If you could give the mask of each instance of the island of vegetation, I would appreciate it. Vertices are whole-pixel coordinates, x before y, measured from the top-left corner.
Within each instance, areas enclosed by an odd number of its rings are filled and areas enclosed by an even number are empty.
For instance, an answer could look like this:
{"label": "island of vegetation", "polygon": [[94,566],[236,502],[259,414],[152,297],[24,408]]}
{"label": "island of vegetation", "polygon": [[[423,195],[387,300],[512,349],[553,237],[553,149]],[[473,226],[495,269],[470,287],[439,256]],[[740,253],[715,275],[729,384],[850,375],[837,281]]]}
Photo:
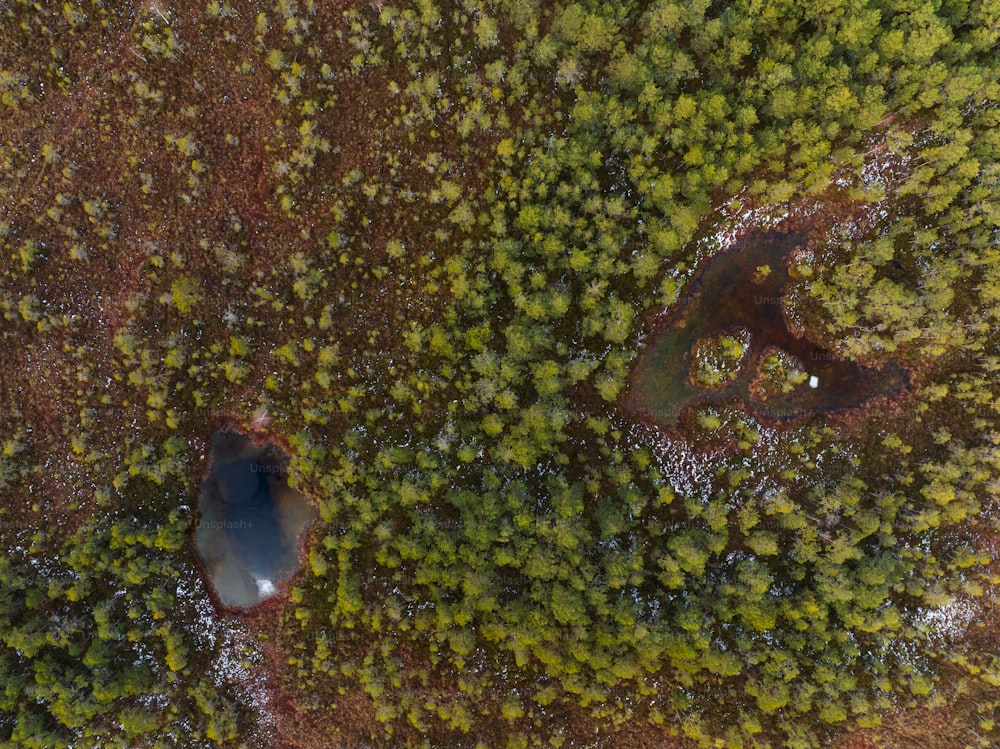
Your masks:
{"label": "island of vegetation", "polygon": [[721,388],[736,379],[744,365],[751,337],[747,329],[739,329],[719,336],[699,339],[691,351],[690,381],[697,387],[714,388]]}
{"label": "island of vegetation", "polygon": [[[723,749],[984,748],[1000,745],[1000,630],[997,625],[1000,387],[1000,4],[995,0],[619,0],[252,0],[143,0],[138,2],[14,0],[0,4],[0,597],[0,747],[124,749],[662,747]],[[222,434],[248,434],[271,458],[232,445],[230,485],[215,509],[201,489]],[[265,535],[204,534],[242,501]],[[296,522],[283,526],[265,488],[304,497]],[[241,469],[279,465],[280,483]],[[220,600],[220,574],[242,598]],[[245,553],[226,569],[222,553]]]}
{"label": "island of vegetation", "polygon": [[791,392],[804,383],[811,380],[818,388],[819,380],[818,375],[810,375],[805,371],[805,367],[802,362],[792,355],[777,347],[766,349],[761,357],[757,368],[755,377],[750,386],[751,391],[758,398],[765,401],[768,397],[786,394]]}

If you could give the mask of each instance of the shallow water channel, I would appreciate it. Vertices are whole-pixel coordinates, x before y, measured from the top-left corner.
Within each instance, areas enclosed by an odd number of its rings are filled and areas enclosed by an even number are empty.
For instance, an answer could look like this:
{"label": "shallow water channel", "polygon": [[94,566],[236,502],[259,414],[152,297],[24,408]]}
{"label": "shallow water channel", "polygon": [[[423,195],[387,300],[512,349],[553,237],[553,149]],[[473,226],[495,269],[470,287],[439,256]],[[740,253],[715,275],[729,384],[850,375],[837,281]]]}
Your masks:
{"label": "shallow water channel", "polygon": [[[877,369],[853,363],[791,331],[783,313],[783,296],[790,281],[788,258],[805,239],[801,233],[762,232],[751,235],[708,261],[694,281],[687,296],[680,300],[667,318],[665,328],[653,338],[634,366],[626,406],[662,425],[673,427],[684,409],[693,405],[741,400],[754,413],[781,419],[807,414],[856,407],[875,396],[898,392],[906,383],[906,372],[891,362]],[[737,371],[719,386],[706,388],[692,379],[692,357],[702,350],[700,342],[729,333],[750,340]],[[777,353],[795,363],[796,377],[788,380],[784,391],[767,380],[769,370],[761,367],[765,357]],[[765,265],[770,272],[759,272]]]}
{"label": "shallow water channel", "polygon": [[196,544],[214,588],[221,602],[226,606],[250,607],[275,594],[279,584],[297,572],[304,531],[319,514],[305,496],[289,488],[286,480],[287,456],[273,445],[259,446],[247,437],[232,431],[223,430],[215,433],[211,441],[210,470],[201,487],[200,516],[196,531]]}

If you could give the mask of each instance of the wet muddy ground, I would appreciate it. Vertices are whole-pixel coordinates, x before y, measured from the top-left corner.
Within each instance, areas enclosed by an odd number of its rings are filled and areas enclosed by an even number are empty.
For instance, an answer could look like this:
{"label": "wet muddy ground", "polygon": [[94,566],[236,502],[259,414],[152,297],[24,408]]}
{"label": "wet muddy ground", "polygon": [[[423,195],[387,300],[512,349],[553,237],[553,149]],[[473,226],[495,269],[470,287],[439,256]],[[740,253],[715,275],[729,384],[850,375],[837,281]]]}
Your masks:
{"label": "wet muddy ground", "polygon": [[[626,407],[665,427],[674,427],[684,409],[706,403],[742,402],[750,411],[767,418],[780,419],[857,407],[876,396],[894,394],[906,385],[906,371],[890,361],[877,368],[859,365],[816,343],[791,327],[784,312],[786,291],[792,280],[788,267],[797,262],[807,237],[804,232],[765,231],[751,234],[709,260],[692,284],[689,292],[660,322],[657,333],[641,355],[632,374]],[[719,387],[701,387],[691,375],[699,366],[691,358],[710,348],[704,343],[731,333],[749,332],[749,343],[737,375]],[[782,393],[779,384],[766,381],[775,375],[762,366],[767,355],[781,352],[791,356],[804,376],[795,378]]]}

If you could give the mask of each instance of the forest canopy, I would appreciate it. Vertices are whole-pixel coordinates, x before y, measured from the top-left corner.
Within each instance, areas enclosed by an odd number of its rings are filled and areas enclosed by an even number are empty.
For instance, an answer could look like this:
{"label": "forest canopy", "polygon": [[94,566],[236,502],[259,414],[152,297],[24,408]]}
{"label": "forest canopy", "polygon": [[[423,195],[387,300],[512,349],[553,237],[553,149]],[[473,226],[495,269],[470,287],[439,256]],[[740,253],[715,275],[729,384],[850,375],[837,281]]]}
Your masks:
{"label": "forest canopy", "polygon": [[[999,744],[1000,664],[996,626],[1000,267],[1000,5],[994,0],[575,2],[485,0],[72,3],[21,0],[0,6],[0,389],[0,540],[0,747],[581,746],[823,747],[856,730],[880,746],[905,746],[898,726],[916,717],[962,747]],[[672,429],[625,405],[633,366],[670,308],[693,289],[699,269],[747,235],[795,230],[808,236],[783,302],[796,328],[836,356],[875,368],[891,361],[908,373],[906,393],[857,409],[775,422],[729,401],[694,408]],[[228,424],[289,451],[291,484],[314,499],[322,518],[311,528],[302,572],[277,604],[256,613],[221,610],[201,578],[194,544],[198,488],[212,432]],[[754,375],[769,398],[803,382],[808,363],[773,354]],[[693,373],[713,387],[741,366],[744,342],[718,339],[714,365]]]}

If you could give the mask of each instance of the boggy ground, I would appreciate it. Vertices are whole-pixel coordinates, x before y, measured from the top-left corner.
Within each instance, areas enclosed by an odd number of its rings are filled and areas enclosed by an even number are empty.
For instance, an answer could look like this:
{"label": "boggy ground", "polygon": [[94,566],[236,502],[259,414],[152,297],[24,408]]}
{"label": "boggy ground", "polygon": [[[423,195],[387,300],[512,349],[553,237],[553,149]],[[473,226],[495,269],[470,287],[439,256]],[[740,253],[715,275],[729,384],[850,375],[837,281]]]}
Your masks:
{"label": "boggy ground", "polygon": [[[785,310],[786,294],[799,264],[808,269],[808,243],[820,237],[823,227],[816,222],[797,226],[784,225],[747,234],[723,252],[708,259],[691,284],[688,295],[654,322],[655,334],[633,369],[626,408],[661,426],[675,428],[682,413],[692,406],[738,400],[753,414],[765,420],[786,420],[800,416],[856,408],[876,397],[897,394],[910,383],[905,369],[891,359],[872,367],[852,361],[816,341],[809,331],[791,326]],[[700,340],[740,328],[749,331],[750,342],[738,375],[726,385],[711,390],[691,381],[692,358]],[[781,350],[795,357],[818,385],[815,389],[804,383],[787,393],[760,398],[759,363],[769,350]]]}
{"label": "boggy ground", "polygon": [[[321,61],[288,52],[282,65],[265,62],[270,50],[281,49],[285,25],[278,16],[258,48],[227,39],[253,39],[255,15],[194,24],[204,5],[158,3],[104,31],[96,21],[81,40],[67,34],[65,70],[80,74],[65,91],[38,92],[37,109],[9,115],[2,131],[10,146],[11,243],[66,235],[17,272],[12,263],[6,287],[14,301],[37,296],[45,313],[75,315],[75,325],[45,331],[13,311],[8,358],[0,375],[3,392],[25,412],[3,417],[5,426],[32,425],[29,449],[40,476],[34,495],[50,525],[62,527],[62,511],[84,505],[75,522],[89,513],[90,477],[129,468],[99,455],[125,455],[176,430],[190,437],[195,455],[211,433],[190,391],[203,388],[211,415],[243,408],[246,422],[265,391],[276,402],[276,423],[268,436],[286,447],[302,425],[329,418],[328,434],[337,435],[338,417],[319,409],[355,385],[353,352],[370,350],[373,362],[385,362],[402,323],[440,321],[447,293],[429,287],[442,258],[421,266],[413,257],[392,260],[384,248],[390,237],[416,248],[439,248],[431,230],[446,225],[448,211],[441,207],[399,213],[411,189],[431,188],[448,173],[441,161],[461,164],[462,184],[476,193],[477,165],[446,138],[400,124],[392,82],[405,79],[401,67],[373,67],[337,81],[337,106],[317,83]],[[299,630],[292,591],[248,612],[220,612],[220,616],[240,616],[263,638],[276,747],[362,746],[381,731],[371,700],[358,689],[339,696],[321,692],[297,676],[294,660],[302,656],[279,633]],[[615,735],[580,708],[571,717],[575,745],[674,746],[676,727],[630,727]],[[317,331],[326,284],[288,260],[297,253],[315,264],[341,268],[348,306],[335,310],[332,330]],[[312,27],[333,62],[360,49],[339,18],[341,7],[325,6]],[[883,732],[899,739],[857,739],[857,746],[942,746],[940,723],[921,721],[917,738],[905,714]],[[316,170],[304,178],[283,177],[309,120],[340,152],[315,154]],[[189,316],[158,300],[183,278],[199,278],[204,302]],[[319,370],[305,346],[340,342],[345,362]],[[293,61],[314,71],[305,95],[289,105],[280,99],[294,81]],[[203,355],[185,360],[183,379],[159,363],[188,347]],[[56,472],[47,466],[75,453],[70,437],[83,437],[80,461]],[[152,52],[175,33],[183,46],[168,62]],[[134,357],[115,336],[131,332],[140,340]],[[397,746],[420,740],[414,729],[381,743]],[[224,389],[202,373],[228,365]],[[166,135],[199,144],[194,155],[164,140]],[[84,433],[85,410],[97,411],[99,427]],[[363,222],[369,229],[363,242],[346,236]],[[5,45],[9,58],[31,58],[14,44]],[[474,153],[494,153],[491,133]],[[48,146],[55,148],[55,163],[37,156]],[[176,97],[155,102],[156,91],[176,91]],[[103,45],[114,53],[88,62]],[[396,153],[410,156],[401,168],[392,163]],[[318,173],[330,184],[310,190]],[[494,739],[509,727],[497,718]],[[249,354],[231,339],[248,338]],[[332,388],[321,384],[323,372],[334,379]],[[49,47],[26,34],[38,51]],[[27,491],[13,492],[28,507]],[[286,360],[274,355],[290,345]],[[242,362],[252,374],[239,376]]]}

